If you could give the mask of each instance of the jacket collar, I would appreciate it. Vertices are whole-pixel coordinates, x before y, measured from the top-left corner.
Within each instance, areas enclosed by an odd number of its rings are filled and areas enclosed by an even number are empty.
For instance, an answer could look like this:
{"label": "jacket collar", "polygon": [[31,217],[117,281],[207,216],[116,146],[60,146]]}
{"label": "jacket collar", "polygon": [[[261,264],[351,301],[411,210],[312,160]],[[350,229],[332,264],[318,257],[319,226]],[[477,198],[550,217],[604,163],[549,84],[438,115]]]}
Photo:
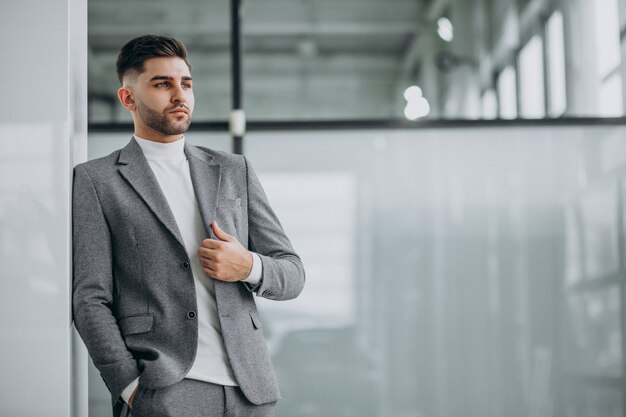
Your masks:
{"label": "jacket collar", "polygon": [[[173,214],[156,178],[139,145],[133,137],[130,141],[120,152],[118,160],[119,170],[121,174],[144,201],[150,209],[184,248],[184,243]],[[220,166],[211,155],[192,145],[186,143],[184,150],[188,160],[192,182],[196,198],[208,236],[213,236],[210,225],[215,216],[216,207],[221,177]]]}

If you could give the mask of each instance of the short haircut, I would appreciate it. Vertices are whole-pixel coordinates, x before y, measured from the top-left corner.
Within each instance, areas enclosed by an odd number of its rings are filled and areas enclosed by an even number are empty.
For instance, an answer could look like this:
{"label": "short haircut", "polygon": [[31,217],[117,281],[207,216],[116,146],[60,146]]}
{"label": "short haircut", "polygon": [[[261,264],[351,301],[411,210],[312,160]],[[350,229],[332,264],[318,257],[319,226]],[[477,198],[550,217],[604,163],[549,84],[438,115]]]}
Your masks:
{"label": "short haircut", "polygon": [[178,57],[184,60],[191,72],[191,65],[187,57],[187,50],[181,42],[171,37],[155,35],[144,35],[135,38],[126,43],[122,48],[118,56],[116,64],[117,75],[121,85],[125,76],[130,73],[137,73],[131,75],[138,75],[145,71],[144,62],[149,59],[157,57]]}

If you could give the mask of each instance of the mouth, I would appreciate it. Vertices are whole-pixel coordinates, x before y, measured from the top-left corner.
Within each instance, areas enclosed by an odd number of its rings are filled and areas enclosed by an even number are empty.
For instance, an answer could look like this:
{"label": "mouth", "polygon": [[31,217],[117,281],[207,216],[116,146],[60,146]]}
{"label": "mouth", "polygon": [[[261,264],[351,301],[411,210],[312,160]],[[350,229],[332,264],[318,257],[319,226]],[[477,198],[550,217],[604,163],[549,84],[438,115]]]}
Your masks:
{"label": "mouth", "polygon": [[168,113],[178,116],[188,115],[188,110],[184,108],[177,108],[173,110]]}

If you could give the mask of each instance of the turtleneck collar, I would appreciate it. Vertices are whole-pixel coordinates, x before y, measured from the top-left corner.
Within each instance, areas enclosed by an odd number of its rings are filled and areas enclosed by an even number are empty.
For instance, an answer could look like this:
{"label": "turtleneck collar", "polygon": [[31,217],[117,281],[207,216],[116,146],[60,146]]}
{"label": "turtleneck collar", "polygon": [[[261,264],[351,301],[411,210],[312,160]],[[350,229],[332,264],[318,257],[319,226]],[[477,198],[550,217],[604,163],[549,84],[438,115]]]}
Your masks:
{"label": "turtleneck collar", "polygon": [[184,135],[177,141],[169,143],[161,143],[141,138],[134,134],[134,137],[141,148],[146,159],[153,161],[173,161],[186,159],[186,156],[184,152],[184,146],[185,142]]}

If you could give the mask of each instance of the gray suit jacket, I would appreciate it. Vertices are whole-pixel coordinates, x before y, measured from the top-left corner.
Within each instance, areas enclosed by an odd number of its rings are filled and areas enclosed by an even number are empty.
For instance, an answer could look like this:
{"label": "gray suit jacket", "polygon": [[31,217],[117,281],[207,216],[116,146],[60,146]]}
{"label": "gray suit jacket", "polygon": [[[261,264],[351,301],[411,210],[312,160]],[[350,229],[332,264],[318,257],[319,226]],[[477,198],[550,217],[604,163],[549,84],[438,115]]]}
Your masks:
{"label": "gray suit jacket", "polygon": [[[105,157],[77,165],[74,172],[73,203],[73,247],[74,255],[73,308],[74,322],[111,394],[114,406],[119,401],[121,391],[138,376],[140,386],[153,389],[168,386],[181,380],[191,367],[196,354],[198,329],[195,288],[184,245],[173,215],[154,175],[137,142],[133,138],[127,146]],[[303,266],[270,206],[256,175],[244,157],[186,144],[185,148],[197,201],[208,237],[215,238],[209,225],[214,218],[223,230],[237,238],[243,246],[259,254],[262,262],[262,282],[253,288],[241,282],[229,283],[215,280],[215,296],[226,351],[235,376],[245,396],[256,405],[278,400],[280,395],[261,328],[253,293],[275,301],[295,298],[302,290],[305,279]]]}

